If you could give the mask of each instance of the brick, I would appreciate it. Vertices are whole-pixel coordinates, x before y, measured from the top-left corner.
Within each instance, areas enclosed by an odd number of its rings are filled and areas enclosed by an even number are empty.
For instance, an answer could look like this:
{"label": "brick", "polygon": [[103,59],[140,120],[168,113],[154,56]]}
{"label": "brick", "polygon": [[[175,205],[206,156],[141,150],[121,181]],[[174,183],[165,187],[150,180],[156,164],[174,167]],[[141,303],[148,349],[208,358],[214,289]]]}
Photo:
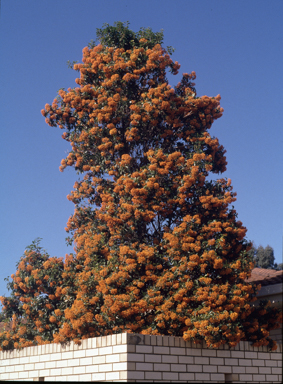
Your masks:
{"label": "brick", "polygon": [[163,382],[164,381],[176,381],[174,382],[178,381],[178,373],[172,372],[164,372],[162,375]]}
{"label": "brick", "polygon": [[265,382],[265,375],[261,375],[255,374],[253,376],[253,381],[256,382],[260,383]]}
{"label": "brick", "polygon": [[93,373],[98,372],[98,365],[88,365],[90,366],[86,366],[86,373]]}
{"label": "brick", "polygon": [[50,375],[50,371],[49,369],[45,369],[43,370],[39,370],[38,375],[40,377],[45,377]]}
{"label": "brick", "polygon": [[39,360],[41,362],[50,361],[51,359],[51,354],[43,354],[45,355],[40,355]]}
{"label": "brick", "polygon": [[73,367],[70,367],[66,368],[61,368],[61,373],[63,376],[66,375],[72,375],[73,373]]}
{"label": "brick", "polygon": [[186,348],[186,355],[193,356],[201,356],[201,350],[194,348]]}
{"label": "brick", "polygon": [[275,382],[280,380],[279,379],[278,375],[266,375],[266,381],[269,382],[273,382],[271,381]]}
{"label": "brick", "polygon": [[29,357],[21,357],[20,360],[20,364],[27,364],[31,361],[29,361]]}
{"label": "brick", "polygon": [[230,351],[224,350],[217,350],[216,353],[217,357],[220,357],[227,358],[231,356]]}
{"label": "brick", "polygon": [[197,380],[201,381],[200,380],[209,382],[210,380],[210,374],[206,373],[197,373],[195,374],[195,378],[196,382]]}
{"label": "brick", "polygon": [[282,359],[282,355],[279,353],[271,353],[271,359],[274,360],[281,360]]}
{"label": "brick", "polygon": [[146,362],[161,363],[161,355],[155,355],[145,354],[145,359],[144,361]]}
{"label": "brick", "polygon": [[54,361],[49,361],[44,363],[44,368],[49,369],[49,368],[53,369],[51,368],[56,368],[56,362]]}
{"label": "brick", "polygon": [[113,363],[113,371],[127,370],[127,362],[120,362],[118,363]]}
{"label": "brick", "polygon": [[[130,353],[128,353],[128,361],[144,362],[145,356],[144,354]],[[145,355],[148,356],[155,356],[153,355]]]}
{"label": "brick", "polygon": [[239,380],[242,381],[251,381],[253,380],[253,376],[250,374],[240,374],[239,376]]}
{"label": "brick", "polygon": [[215,357],[217,356],[217,352],[216,350],[204,349],[202,351],[202,356]]}
{"label": "brick", "polygon": [[[44,362],[40,362],[42,363],[35,363],[34,366],[35,371],[36,370],[40,369],[44,369]],[[17,370],[20,371],[20,370],[17,366]]]}
{"label": "brick", "polygon": [[195,379],[195,374],[193,373],[179,373],[179,380],[182,381],[182,380],[187,381],[194,381]]}
{"label": "brick", "polygon": [[239,359],[239,365],[242,366],[251,366],[252,364],[252,360],[248,359]]}
{"label": "brick", "polygon": [[225,365],[237,365],[238,367],[238,359],[232,358],[226,358],[224,359],[225,361]]}
{"label": "brick", "polygon": [[244,352],[242,351],[231,351],[231,357],[234,358],[244,358],[245,356]]}
{"label": "brick", "polygon": [[39,361],[39,356],[38,355],[36,356],[30,356],[30,363],[40,362]]}
{"label": "brick", "polygon": [[187,368],[185,364],[171,364],[171,371],[176,372],[174,371],[179,372],[186,372],[186,368]]}
{"label": "brick", "polygon": [[61,355],[62,360],[66,360],[64,359],[68,360],[73,358],[73,351],[69,351],[71,352],[62,352],[62,357]]}
{"label": "brick", "polygon": [[219,366],[218,369],[218,373],[232,373],[232,367],[228,366]]}
{"label": "brick", "polygon": [[65,379],[67,381],[78,382],[79,380],[80,375],[72,375],[70,376],[66,376]]}
{"label": "brick", "polygon": [[111,381],[115,380],[113,381],[119,380],[119,372],[107,372],[106,375],[106,381],[111,380]]}
{"label": "brick", "polygon": [[59,360],[61,361],[56,361],[56,368],[63,367],[67,367],[68,365],[68,360]]}
{"label": "brick", "polygon": [[[194,364],[194,357],[190,356],[179,356],[178,359],[180,364]],[[170,358],[172,359],[171,362],[174,363],[176,362],[172,360],[174,359],[172,358],[176,357],[177,359],[177,356],[170,356],[170,357],[168,356],[168,361],[169,363],[169,358]]]}
{"label": "brick", "polygon": [[203,372],[208,372],[212,373],[213,372],[217,372],[217,366],[207,365],[203,365]]}
{"label": "brick", "polygon": [[211,382],[216,382],[220,381],[224,382],[225,380],[225,375],[220,373],[214,374],[213,372],[211,375]]}
{"label": "brick", "polygon": [[259,368],[257,367],[245,367],[244,370],[245,368],[245,372],[241,372],[241,373],[254,374],[258,374],[259,372]]}
{"label": "brick", "polygon": [[260,360],[257,359],[253,360],[252,361],[252,365],[255,366],[259,366],[263,367],[265,364],[264,365],[264,360]]}
{"label": "brick", "polygon": [[106,362],[106,356],[95,356],[91,359],[93,359],[92,362],[94,364],[102,364]]}
{"label": "brick", "polygon": [[154,371],[170,371],[170,365],[168,364],[162,364],[154,363]]}
{"label": "brick", "polygon": [[119,378],[121,382],[121,380],[123,381],[127,381],[128,372],[126,371],[120,371],[119,374]]}
{"label": "brick", "polygon": [[269,367],[259,367],[259,373],[262,374],[271,374],[272,372],[271,373],[271,368]]}
{"label": "brick", "polygon": [[86,350],[76,350],[78,351],[74,351],[74,358],[82,358],[86,356]]}
{"label": "brick", "polygon": [[161,346],[155,346],[153,347],[154,351],[153,353],[155,354],[159,354],[163,355],[164,354],[168,354],[170,353],[170,349],[169,347]]}
{"label": "brick", "polygon": [[79,381],[90,382],[91,380],[91,376],[93,376],[89,373],[87,374],[80,374],[79,377]]}
{"label": "brick", "polygon": [[145,376],[144,372],[138,371],[132,372],[134,371],[128,371],[127,379],[130,380],[144,380],[144,376]]}
{"label": "brick", "polygon": [[111,354],[113,355],[106,355],[106,363],[120,362],[120,354],[113,354],[115,355]]}
{"label": "brick", "polygon": [[50,376],[61,376],[61,368],[53,368],[55,369],[50,369]]}
{"label": "brick", "polygon": [[266,366],[275,367],[277,367],[277,361],[271,360],[266,360],[265,363]]}
{"label": "brick", "polygon": [[145,372],[145,379],[152,380],[161,380],[161,372]]}
{"label": "brick", "polygon": [[282,374],[282,369],[280,368],[272,368],[272,372],[270,373],[275,374]]}
{"label": "brick", "polygon": [[105,381],[106,374],[101,372],[102,373],[92,373],[92,375],[91,380],[94,381]]}
{"label": "brick", "polygon": [[79,359],[71,359],[69,360],[68,361],[68,366],[79,366]]}
{"label": "brick", "polygon": [[202,365],[187,365],[187,372],[202,372]]}
{"label": "brick", "polygon": [[245,358],[253,359],[257,359],[258,358],[257,353],[258,352],[251,352],[247,351],[249,352],[245,352]]}
{"label": "brick", "polygon": [[153,353],[153,348],[152,346],[142,345],[136,345],[136,352],[139,353]]}
{"label": "brick", "polygon": [[268,360],[270,359],[270,353],[266,352],[265,353],[261,352],[258,352],[258,357],[259,359]]}
{"label": "brick", "polygon": [[91,357],[84,357],[79,359],[79,364],[82,365],[91,365],[92,363],[93,358]]}
{"label": "brick", "polygon": [[127,346],[126,344],[124,345],[117,345],[112,347],[113,352],[112,350],[113,355],[115,353],[126,353],[127,351]]}
{"label": "brick", "polygon": [[109,347],[103,347],[99,348],[99,355],[103,355],[112,354],[112,346],[107,346]]}
{"label": "brick", "polygon": [[87,349],[86,352],[86,357],[88,357],[97,356],[98,354],[98,348],[94,348],[96,349]]}
{"label": "brick", "polygon": [[[26,371],[30,370],[34,370],[34,363],[28,363],[30,364],[25,364],[25,370],[28,370]],[[8,368],[12,368],[14,372],[14,367],[13,366]],[[55,365],[53,362],[53,367]]]}
{"label": "brick", "polygon": [[51,356],[50,361],[54,361],[55,359],[55,361],[63,359],[62,358],[62,354],[60,353],[52,353]]}
{"label": "brick", "polygon": [[214,358],[210,357],[210,364],[213,365],[224,365],[224,359],[222,358]]}
{"label": "brick", "polygon": [[99,364],[98,369],[99,372],[107,372],[112,371],[112,364]]}
{"label": "brick", "polygon": [[[19,379],[19,372],[12,372],[10,373],[9,374],[9,379],[11,380],[15,380]],[[4,382],[5,378],[3,377],[2,376],[3,375],[5,374],[1,374],[1,378],[1,382],[3,380]],[[7,372],[7,376],[8,378],[8,374]]]}
{"label": "brick", "polygon": [[153,363],[136,363],[136,370],[139,371],[153,371]]}
{"label": "brick", "polygon": [[195,364],[209,364],[209,358],[207,357],[195,357],[194,360]]}
{"label": "brick", "polygon": [[170,347],[170,353],[173,355],[186,355],[186,348]]}

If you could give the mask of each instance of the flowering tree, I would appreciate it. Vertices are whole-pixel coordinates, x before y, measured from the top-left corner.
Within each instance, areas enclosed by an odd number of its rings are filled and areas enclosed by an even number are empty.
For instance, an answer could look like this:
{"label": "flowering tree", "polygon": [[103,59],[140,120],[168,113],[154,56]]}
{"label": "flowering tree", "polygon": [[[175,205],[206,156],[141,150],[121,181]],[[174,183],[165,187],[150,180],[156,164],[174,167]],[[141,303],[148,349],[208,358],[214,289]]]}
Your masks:
{"label": "flowering tree", "polygon": [[252,340],[256,346],[267,345],[275,349],[277,344],[269,338],[269,330],[279,326],[280,316],[278,311],[263,303],[255,309],[251,304],[255,299],[257,287],[246,282],[252,267],[252,257],[246,254],[251,246],[245,239],[246,231],[230,204],[236,199],[229,179],[209,180],[209,174],[219,174],[226,170],[225,149],[208,133],[213,121],[221,116],[220,97],[197,96],[194,83],[195,73],[184,74],[174,89],[167,83],[167,72],[177,75],[180,65],[170,58],[171,49],[162,47],[162,33],[154,33],[148,28],[135,33],[122,23],[116,23],[113,27],[106,25],[97,32],[100,44],[83,48],[83,63],[73,65],[73,69],[79,72],[76,88],[59,91],[58,97],[42,111],[48,124],[65,130],[62,137],[71,143],[72,150],[62,162],[60,169],[72,166],[82,176],[68,197],[75,205],[75,210],[66,227],[75,246],[75,252],[64,259],[50,258],[35,241],[21,259],[10,286],[12,293],[11,297],[2,299],[5,317],[12,320],[12,330],[0,333],[0,341],[3,349],[53,342],[64,342],[120,332],[183,336],[185,340],[205,341],[208,346],[215,348],[226,343],[233,347],[241,340]]}

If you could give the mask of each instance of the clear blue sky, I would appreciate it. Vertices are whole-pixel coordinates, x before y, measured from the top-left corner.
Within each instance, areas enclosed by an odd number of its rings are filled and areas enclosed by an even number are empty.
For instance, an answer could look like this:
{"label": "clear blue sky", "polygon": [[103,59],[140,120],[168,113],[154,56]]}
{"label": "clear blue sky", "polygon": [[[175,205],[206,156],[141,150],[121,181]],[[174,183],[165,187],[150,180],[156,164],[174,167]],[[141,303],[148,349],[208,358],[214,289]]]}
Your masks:
{"label": "clear blue sky", "polygon": [[[164,29],[165,45],[171,45],[176,48],[173,58],[181,64],[181,72],[197,71],[196,87],[198,95],[222,96],[221,104],[224,109],[224,115],[212,125],[211,133],[217,137],[227,150],[228,166],[224,176],[231,178],[234,190],[239,194],[235,206],[240,219],[248,229],[247,238],[254,241],[256,245],[273,246],[278,264],[282,259],[283,202],[282,196],[283,184],[282,78],[283,50],[282,40],[283,24],[283,1],[240,0],[236,1],[166,0],[2,0],[0,26],[0,57],[1,184],[0,193],[1,227],[0,235],[1,243],[0,294],[7,294],[5,277],[15,272],[15,265],[27,246],[37,237],[43,238],[42,245],[52,256],[64,256],[73,249],[65,245],[65,225],[74,208],[73,204],[66,199],[77,176],[74,170],[66,170],[63,174],[57,169],[69,148],[68,143],[61,139],[62,130],[47,126],[40,112],[46,103],[51,103],[61,87],[74,87],[77,74],[65,65],[68,60],[81,60],[82,50],[95,37],[96,29],[106,22],[112,24],[116,21],[129,21],[131,29],[136,31],[143,27],[151,27],[155,32]],[[179,80],[179,76],[170,77],[170,85],[175,85]]]}

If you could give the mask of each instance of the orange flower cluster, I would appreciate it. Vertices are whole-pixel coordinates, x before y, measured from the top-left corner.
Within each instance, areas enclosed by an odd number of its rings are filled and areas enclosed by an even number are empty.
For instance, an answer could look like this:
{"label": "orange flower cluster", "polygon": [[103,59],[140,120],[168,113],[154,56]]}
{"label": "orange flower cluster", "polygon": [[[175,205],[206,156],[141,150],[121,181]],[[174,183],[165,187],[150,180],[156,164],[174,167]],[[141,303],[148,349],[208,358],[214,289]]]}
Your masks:
{"label": "orange flower cluster", "polygon": [[264,304],[258,309],[249,304],[254,300],[258,287],[245,283],[253,265],[247,253],[250,245],[245,238],[246,231],[230,204],[236,199],[229,179],[210,181],[209,174],[225,172],[226,168],[225,149],[208,132],[214,120],[221,116],[220,97],[197,97],[194,85],[195,73],[184,74],[175,89],[169,85],[166,76],[167,71],[177,74],[180,66],[161,45],[160,36],[147,31],[149,35],[122,43],[105,44],[84,48],[82,64],[74,64],[74,69],[80,73],[76,88],[60,91],[53,103],[42,110],[48,124],[65,130],[62,137],[70,143],[72,148],[66,159],[62,160],[60,170],[72,165],[82,176],[68,197],[75,205],[75,211],[68,221],[66,229],[70,236],[69,241],[74,243],[74,254],[67,255],[65,260],[47,257],[36,241],[20,261],[10,284],[13,293],[10,298],[2,298],[5,313],[13,322],[13,330],[0,333],[0,345],[3,350],[53,342],[63,342],[122,332],[183,336],[185,340],[205,340],[208,346],[216,348],[222,344],[234,346],[241,340],[252,340],[255,345],[276,346],[269,338],[269,330],[279,326],[281,315]]}

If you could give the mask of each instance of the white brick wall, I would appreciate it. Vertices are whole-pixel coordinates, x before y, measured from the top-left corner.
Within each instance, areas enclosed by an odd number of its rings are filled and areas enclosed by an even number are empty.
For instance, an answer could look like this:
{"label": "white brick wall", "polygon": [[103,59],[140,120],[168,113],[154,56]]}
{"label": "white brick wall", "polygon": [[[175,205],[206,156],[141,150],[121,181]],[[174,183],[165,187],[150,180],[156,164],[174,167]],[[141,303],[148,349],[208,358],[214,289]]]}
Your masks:
{"label": "white brick wall", "polygon": [[132,381],[195,382],[217,382],[277,383],[282,381],[282,344],[279,344],[277,351],[269,352],[266,347],[254,348],[247,342],[242,342],[233,349],[229,350],[226,346],[213,351],[204,346],[192,344],[178,337],[120,334],[83,340],[81,346],[77,346],[73,342],[66,346],[54,344],[26,348],[20,351],[0,352],[0,381],[33,381],[43,377],[45,381]]}

